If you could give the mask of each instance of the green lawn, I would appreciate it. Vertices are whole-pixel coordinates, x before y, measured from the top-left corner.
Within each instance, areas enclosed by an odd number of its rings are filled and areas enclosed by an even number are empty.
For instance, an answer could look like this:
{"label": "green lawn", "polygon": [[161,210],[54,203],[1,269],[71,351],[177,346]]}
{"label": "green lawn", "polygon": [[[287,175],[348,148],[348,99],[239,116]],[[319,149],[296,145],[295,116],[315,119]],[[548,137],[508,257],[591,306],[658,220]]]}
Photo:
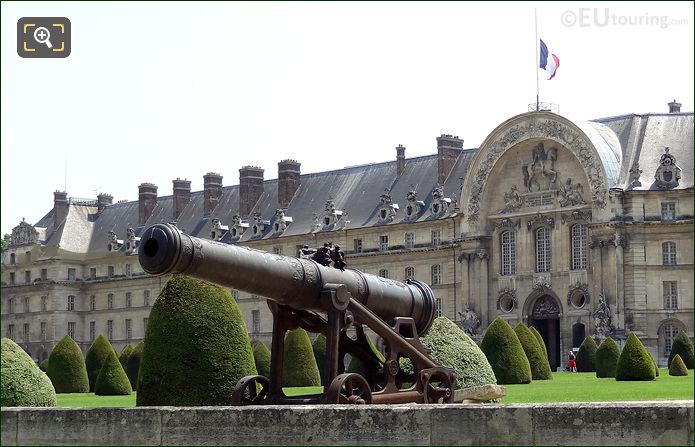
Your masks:
{"label": "green lawn", "polygon": [[[685,377],[673,377],[668,375],[668,370],[660,369],[660,376],[656,380],[648,382],[619,382],[612,379],[597,379],[594,373],[553,373],[553,380],[537,381],[524,385],[505,385],[508,395],[501,399],[500,403],[582,402],[605,401],[666,400],[694,400],[695,383],[693,370],[689,370],[689,375]],[[96,396],[92,393],[73,393],[69,394],[58,394],[58,407],[135,407],[135,394],[128,396]],[[322,391],[322,387],[307,387],[303,388],[286,388],[285,393],[290,396],[305,394],[316,394]]]}

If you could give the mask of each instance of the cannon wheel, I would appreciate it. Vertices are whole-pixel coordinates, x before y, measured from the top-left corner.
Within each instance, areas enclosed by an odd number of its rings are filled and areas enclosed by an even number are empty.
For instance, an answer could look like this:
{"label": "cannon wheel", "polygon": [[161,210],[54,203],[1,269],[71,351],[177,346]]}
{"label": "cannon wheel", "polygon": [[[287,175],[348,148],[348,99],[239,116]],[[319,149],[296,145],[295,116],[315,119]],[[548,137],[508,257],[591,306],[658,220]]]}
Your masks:
{"label": "cannon wheel", "polygon": [[423,389],[423,401],[425,404],[430,403],[438,403],[441,398],[443,403],[452,403],[454,396],[452,378],[444,372],[434,370],[436,371],[423,371],[421,377]]}
{"label": "cannon wheel", "polygon": [[331,383],[326,394],[326,403],[341,404],[372,404],[372,399],[371,390],[369,385],[365,378],[358,374],[354,373],[345,373],[337,376]]}
{"label": "cannon wheel", "polygon": [[269,387],[269,380],[263,376],[258,375],[254,376],[246,376],[239,380],[236,384],[232,398],[232,405],[257,405],[262,404],[268,393]]}

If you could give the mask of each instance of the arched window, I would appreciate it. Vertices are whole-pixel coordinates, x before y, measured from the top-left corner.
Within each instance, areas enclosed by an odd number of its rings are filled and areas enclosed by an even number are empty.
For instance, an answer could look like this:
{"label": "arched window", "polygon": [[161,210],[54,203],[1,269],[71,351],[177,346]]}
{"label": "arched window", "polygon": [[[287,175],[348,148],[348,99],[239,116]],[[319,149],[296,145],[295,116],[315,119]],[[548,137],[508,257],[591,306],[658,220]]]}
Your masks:
{"label": "arched window", "polygon": [[546,272],[550,271],[551,263],[551,250],[550,229],[546,227],[540,227],[536,232],[536,272]]}
{"label": "arched window", "polygon": [[587,226],[583,224],[577,224],[571,227],[572,269],[587,269]]}
{"label": "arched window", "polygon": [[515,233],[512,231],[507,231],[501,234],[501,275],[515,275]]}
{"label": "arched window", "polygon": [[414,279],[414,268],[415,267],[409,266],[405,268],[405,280],[410,280]]}
{"label": "arched window", "polygon": [[675,242],[663,242],[662,245],[662,260],[663,265],[676,265],[676,246]]}

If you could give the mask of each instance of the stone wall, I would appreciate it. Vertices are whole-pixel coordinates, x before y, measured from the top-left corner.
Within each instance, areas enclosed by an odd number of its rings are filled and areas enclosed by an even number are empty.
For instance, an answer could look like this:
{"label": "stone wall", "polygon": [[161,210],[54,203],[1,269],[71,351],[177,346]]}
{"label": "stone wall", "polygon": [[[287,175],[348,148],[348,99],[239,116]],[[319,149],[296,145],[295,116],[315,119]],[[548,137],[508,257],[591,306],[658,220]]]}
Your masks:
{"label": "stone wall", "polygon": [[312,445],[634,445],[693,445],[693,401],[670,401],[666,402],[640,402],[513,405],[479,404],[456,405],[290,406],[264,407],[207,407],[185,408],[161,407],[81,409],[21,408],[2,408],[2,445]]}

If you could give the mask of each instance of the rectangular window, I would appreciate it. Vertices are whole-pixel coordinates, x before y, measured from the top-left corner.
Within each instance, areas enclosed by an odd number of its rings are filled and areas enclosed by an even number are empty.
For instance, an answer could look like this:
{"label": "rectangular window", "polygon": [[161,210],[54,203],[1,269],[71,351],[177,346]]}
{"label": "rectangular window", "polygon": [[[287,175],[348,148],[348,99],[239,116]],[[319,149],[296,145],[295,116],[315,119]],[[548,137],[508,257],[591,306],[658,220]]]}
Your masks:
{"label": "rectangular window", "polygon": [[110,265],[109,267],[108,265],[108,277],[111,278],[114,276],[114,266]]}
{"label": "rectangular window", "polygon": [[441,317],[442,315],[442,303],[441,298],[436,298],[435,300],[436,304],[436,308],[435,313],[436,317]]}
{"label": "rectangular window", "polygon": [[68,335],[74,340],[75,340],[76,334],[76,323],[74,322],[68,322]]}
{"label": "rectangular window", "polygon": [[10,285],[14,285],[15,283],[15,272],[10,272],[10,276],[9,279]]}
{"label": "rectangular window", "polygon": [[273,247],[273,253],[278,255],[282,255],[283,254],[283,250],[282,246],[275,246],[277,247]]}
{"label": "rectangular window", "polygon": [[405,280],[413,280],[415,275],[414,274],[414,267],[410,266],[409,266],[405,268]]}
{"label": "rectangular window", "polygon": [[46,341],[47,339],[47,323],[45,322],[41,322],[40,325],[41,341]]}
{"label": "rectangular window", "polygon": [[255,333],[260,333],[260,311],[258,310],[253,310],[251,311],[252,321],[252,332]]}
{"label": "rectangular window", "polygon": [[662,245],[662,265],[676,265],[676,246],[675,242],[664,242]]}
{"label": "rectangular window", "polygon": [[663,281],[664,299],[664,309],[678,309],[677,283],[676,281]]}
{"label": "rectangular window", "polygon": [[356,253],[361,253],[362,251],[362,239],[353,239],[353,251]]}
{"label": "rectangular window", "polygon": [[96,335],[96,331],[95,326],[96,322],[94,321],[90,321],[89,326],[89,341],[92,342],[95,340]]}
{"label": "rectangular window", "polygon": [[144,294],[143,299],[143,303],[144,307],[149,307],[150,305],[150,291],[148,290],[146,290],[142,293]]}
{"label": "rectangular window", "polygon": [[31,272],[32,271],[28,270],[26,271],[25,272],[25,284],[30,284],[31,282]]}
{"label": "rectangular window", "polygon": [[515,232],[511,231],[507,231],[502,234],[500,239],[501,245],[501,275],[515,275]]}
{"label": "rectangular window", "polygon": [[414,247],[414,233],[410,232],[406,233],[405,232],[404,240],[404,244],[406,249],[413,249]]}
{"label": "rectangular window", "polygon": [[113,320],[107,320],[107,337],[109,341],[112,341],[113,339]]}
{"label": "rectangular window", "polygon": [[47,311],[47,296],[41,296],[41,311]]}
{"label": "rectangular window", "polygon": [[22,335],[25,342],[29,341],[29,323],[24,323],[23,326],[23,333]]}
{"label": "rectangular window", "polygon": [[15,265],[16,263],[16,255],[15,253],[11,253],[10,256],[10,263],[11,265]]}
{"label": "rectangular window", "polygon": [[75,309],[75,296],[71,295],[69,295],[68,298],[68,303],[67,310],[70,311],[74,311]]}
{"label": "rectangular window", "polygon": [[125,307],[128,308],[132,307],[132,293],[130,292],[126,292],[125,297]]}
{"label": "rectangular window", "polygon": [[675,202],[662,202],[661,205],[661,220],[675,220],[676,218]]}
{"label": "rectangular window", "polygon": [[549,272],[551,268],[551,248],[550,229],[546,227],[543,227],[536,230],[536,272]]}
{"label": "rectangular window", "polygon": [[9,298],[8,301],[8,312],[9,314],[13,314],[14,312],[14,298]]}
{"label": "rectangular window", "polygon": [[89,300],[90,306],[90,310],[92,311],[96,310],[96,299],[95,295],[90,295],[90,302]]}
{"label": "rectangular window", "polygon": [[73,281],[76,279],[76,269],[74,268],[68,268],[68,280]]}
{"label": "rectangular window", "polygon": [[664,336],[664,340],[665,344],[664,348],[664,357],[667,358],[670,356],[671,348],[672,350],[673,341],[676,336],[678,332],[678,328],[672,324],[667,324],[663,326]]}
{"label": "rectangular window", "polygon": [[387,251],[389,248],[389,240],[388,235],[381,235],[380,238],[380,243],[379,247],[380,251]]}
{"label": "rectangular window", "polygon": [[130,319],[125,319],[125,327],[126,337],[128,341],[132,339],[132,320]]}
{"label": "rectangular window", "polygon": [[132,274],[132,265],[130,264],[126,264],[125,267],[125,275],[127,276],[131,276]]}
{"label": "rectangular window", "polygon": [[441,284],[441,265],[433,265],[431,268],[431,284],[433,285],[437,285]]}
{"label": "rectangular window", "polygon": [[7,337],[11,339],[14,339],[14,324],[9,324],[8,326],[7,333]]}
{"label": "rectangular window", "polygon": [[440,230],[432,230],[431,233],[431,242],[432,246],[439,246],[441,241],[441,234]]}
{"label": "rectangular window", "polygon": [[389,271],[386,269],[380,269],[378,273],[378,276],[384,278],[389,278]]}
{"label": "rectangular window", "polygon": [[30,311],[30,297],[24,297],[23,301],[24,309],[23,309],[25,313],[29,313]]}
{"label": "rectangular window", "polygon": [[97,269],[95,268],[90,268],[90,279],[95,280],[97,276]]}
{"label": "rectangular window", "polygon": [[109,309],[113,309],[114,301],[114,295],[113,293],[109,293],[107,296],[107,308]]}
{"label": "rectangular window", "polygon": [[587,269],[587,226],[583,224],[577,224],[571,227],[571,239],[572,261],[572,269],[576,270],[579,269]]}
{"label": "rectangular window", "polygon": [[47,279],[47,269],[43,268],[45,269],[41,269],[41,279],[42,281],[46,281]]}

